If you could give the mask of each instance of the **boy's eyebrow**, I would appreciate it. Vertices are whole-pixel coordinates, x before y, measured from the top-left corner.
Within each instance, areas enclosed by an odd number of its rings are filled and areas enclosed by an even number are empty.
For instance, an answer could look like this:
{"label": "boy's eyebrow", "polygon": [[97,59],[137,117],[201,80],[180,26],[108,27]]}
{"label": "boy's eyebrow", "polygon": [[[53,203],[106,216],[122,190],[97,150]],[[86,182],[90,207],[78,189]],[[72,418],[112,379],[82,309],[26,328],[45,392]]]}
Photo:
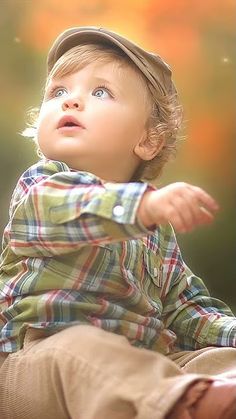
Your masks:
{"label": "boy's eyebrow", "polygon": [[110,80],[107,78],[102,77],[98,76],[93,76],[94,79],[98,81],[110,83]]}
{"label": "boy's eyebrow", "polygon": [[115,84],[112,82],[107,78],[102,77],[98,76],[94,76],[94,80],[100,83],[103,83],[111,85],[111,87],[113,87],[119,91],[122,92],[122,87],[117,83]]}

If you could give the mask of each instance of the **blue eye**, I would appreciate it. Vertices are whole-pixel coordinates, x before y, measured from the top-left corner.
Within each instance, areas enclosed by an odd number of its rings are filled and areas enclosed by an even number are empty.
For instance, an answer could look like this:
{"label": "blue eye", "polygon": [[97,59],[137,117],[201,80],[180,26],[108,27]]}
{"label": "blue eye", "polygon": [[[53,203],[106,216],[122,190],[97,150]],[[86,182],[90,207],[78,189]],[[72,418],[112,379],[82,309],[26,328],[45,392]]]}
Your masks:
{"label": "blue eye", "polygon": [[59,87],[61,88],[56,88],[53,93],[53,96],[56,97],[60,97],[64,95],[64,94],[68,92],[67,91],[65,88]]}
{"label": "blue eye", "polygon": [[104,99],[103,98],[111,97],[111,94],[108,89],[102,86],[99,87],[98,87],[93,91],[93,95],[96,97]]}

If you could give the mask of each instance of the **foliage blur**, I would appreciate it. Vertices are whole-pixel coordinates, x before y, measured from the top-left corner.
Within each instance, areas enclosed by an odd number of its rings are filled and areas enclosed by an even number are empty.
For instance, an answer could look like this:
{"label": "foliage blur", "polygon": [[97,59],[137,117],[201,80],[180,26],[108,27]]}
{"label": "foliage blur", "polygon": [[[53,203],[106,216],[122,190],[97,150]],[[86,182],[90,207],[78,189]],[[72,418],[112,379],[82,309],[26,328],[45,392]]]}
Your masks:
{"label": "foliage blur", "polygon": [[112,0],[29,0],[0,0],[0,52],[1,56],[0,71],[1,100],[0,105],[1,145],[0,184],[0,230],[2,231],[8,219],[8,207],[11,194],[17,179],[28,166],[38,160],[32,143],[20,136],[20,132],[25,128],[27,110],[40,104],[45,73],[46,52],[54,39],[66,27],[88,25],[104,26],[125,35],[150,50],[157,52],[171,65],[180,96],[185,109],[184,140],[180,141],[177,159],[167,167],[162,179],[157,182],[159,186],[175,181],[186,181],[203,187],[217,199],[221,209],[212,226],[202,228],[187,235],[178,237],[185,260],[195,273],[204,279],[212,294],[226,301],[236,311],[235,290],[235,255],[236,233],[234,218],[234,201],[235,179],[234,175],[235,107],[234,89],[235,85],[235,2],[231,0],[209,0],[200,2],[196,0],[134,0],[113,2]]}

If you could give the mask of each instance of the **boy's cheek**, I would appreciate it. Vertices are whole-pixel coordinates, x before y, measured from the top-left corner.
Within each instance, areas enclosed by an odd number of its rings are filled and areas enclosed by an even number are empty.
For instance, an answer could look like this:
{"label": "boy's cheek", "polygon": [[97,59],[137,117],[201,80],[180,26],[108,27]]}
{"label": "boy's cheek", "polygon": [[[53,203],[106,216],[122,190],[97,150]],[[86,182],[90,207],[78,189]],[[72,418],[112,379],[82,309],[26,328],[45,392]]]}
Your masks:
{"label": "boy's cheek", "polygon": [[48,107],[46,103],[46,105],[42,105],[42,106],[40,109],[38,117],[38,129],[42,130],[42,129],[46,131],[53,127],[55,125],[56,127],[56,119],[49,105]]}
{"label": "boy's cheek", "polygon": [[38,143],[41,142],[42,139],[44,134],[45,128],[44,130],[45,126],[42,121],[43,121],[42,116],[39,116],[37,123],[37,135]]}
{"label": "boy's cheek", "polygon": [[51,113],[59,111],[55,105],[55,103],[51,100],[49,101],[43,101],[40,108],[39,112],[39,116],[44,117],[47,115],[51,114]]}
{"label": "boy's cheek", "polygon": [[39,112],[38,119],[38,127],[41,126],[42,122],[45,118],[46,115],[45,106],[42,105]]}
{"label": "boy's cheek", "polygon": [[41,149],[45,148],[45,143],[50,133],[50,126],[47,120],[47,118],[45,118],[43,114],[40,114],[37,123],[37,132],[36,130],[37,141]]}

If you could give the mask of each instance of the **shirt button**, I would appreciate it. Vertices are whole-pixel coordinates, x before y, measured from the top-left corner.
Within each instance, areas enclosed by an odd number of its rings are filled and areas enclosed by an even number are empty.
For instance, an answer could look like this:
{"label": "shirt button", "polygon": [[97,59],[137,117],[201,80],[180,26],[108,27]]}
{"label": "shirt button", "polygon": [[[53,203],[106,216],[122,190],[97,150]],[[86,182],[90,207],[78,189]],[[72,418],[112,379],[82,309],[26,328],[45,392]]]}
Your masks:
{"label": "shirt button", "polygon": [[155,266],[153,272],[154,277],[157,277],[158,273],[158,270]]}
{"label": "shirt button", "polygon": [[114,207],[113,210],[113,215],[118,217],[123,215],[125,211],[124,207],[120,205],[118,205]]}

